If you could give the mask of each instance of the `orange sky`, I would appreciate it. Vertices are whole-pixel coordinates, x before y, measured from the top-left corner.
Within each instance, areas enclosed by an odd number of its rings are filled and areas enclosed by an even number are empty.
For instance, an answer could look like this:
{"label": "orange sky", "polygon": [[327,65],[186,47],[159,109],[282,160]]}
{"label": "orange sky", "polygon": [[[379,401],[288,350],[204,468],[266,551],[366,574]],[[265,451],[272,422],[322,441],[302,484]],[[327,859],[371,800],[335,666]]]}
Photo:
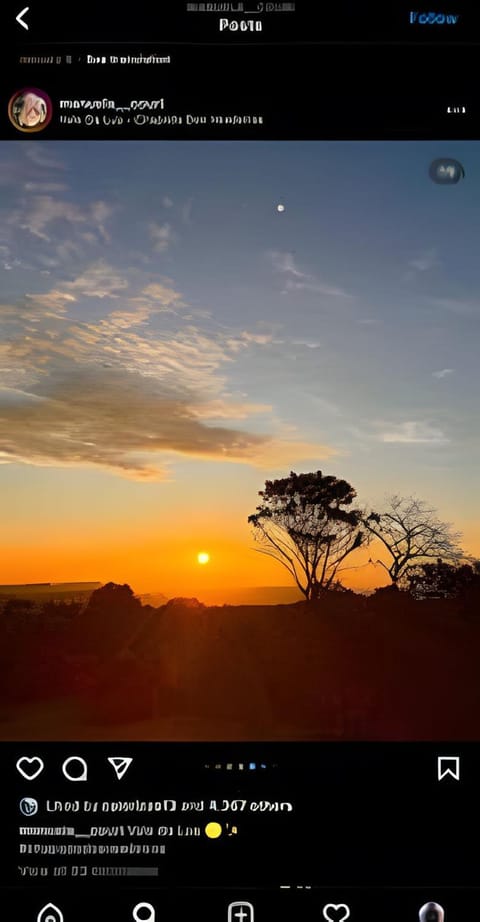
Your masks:
{"label": "orange sky", "polygon": [[[154,534],[126,536],[122,533],[101,534],[96,542],[85,535],[67,542],[58,535],[47,542],[4,547],[1,554],[0,583],[85,581],[90,580],[128,582],[136,592],[160,592],[169,597],[177,595],[194,596],[208,601],[210,593],[217,595],[219,590],[224,590],[224,599],[228,602],[230,589],[259,586],[293,586],[293,580],[280,564],[257,552],[248,525],[232,530],[231,536],[203,528],[194,528],[188,537],[160,538]],[[343,583],[361,592],[389,582],[381,566],[368,565],[369,556],[376,560],[382,555],[382,546],[373,544],[364,550],[360,550],[345,561],[345,569],[341,575]],[[480,549],[480,528],[472,526],[464,531],[464,548],[473,552]],[[197,556],[202,550],[210,554],[210,562],[204,566],[198,565]]]}

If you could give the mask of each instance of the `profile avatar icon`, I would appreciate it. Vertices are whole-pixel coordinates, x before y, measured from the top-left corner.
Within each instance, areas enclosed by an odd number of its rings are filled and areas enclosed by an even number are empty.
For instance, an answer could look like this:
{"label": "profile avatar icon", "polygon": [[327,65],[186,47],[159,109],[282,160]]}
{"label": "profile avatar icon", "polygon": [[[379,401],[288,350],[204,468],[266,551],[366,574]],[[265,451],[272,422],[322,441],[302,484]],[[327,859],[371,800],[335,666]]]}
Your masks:
{"label": "profile avatar icon", "polygon": [[50,123],[52,116],[52,103],[49,97],[44,91],[31,87],[27,87],[13,94],[9,102],[8,109],[9,119],[17,130],[28,133],[34,133],[43,130]]}
{"label": "profile avatar icon", "polygon": [[420,922],[444,922],[445,916],[443,908],[435,902],[428,902],[420,909],[419,916]]}
{"label": "profile avatar icon", "polygon": [[35,815],[38,811],[38,802],[34,798],[26,797],[20,801],[20,811],[26,816],[31,816]]}

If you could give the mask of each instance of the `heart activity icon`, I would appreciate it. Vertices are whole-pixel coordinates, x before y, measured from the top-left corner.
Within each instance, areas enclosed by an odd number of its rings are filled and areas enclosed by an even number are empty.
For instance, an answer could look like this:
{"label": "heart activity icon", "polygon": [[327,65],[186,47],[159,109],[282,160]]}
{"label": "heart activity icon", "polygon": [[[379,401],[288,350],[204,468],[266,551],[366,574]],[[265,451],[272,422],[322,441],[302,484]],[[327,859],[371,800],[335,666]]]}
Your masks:
{"label": "heart activity icon", "polygon": [[22,757],[16,762],[16,767],[18,771],[26,780],[31,781],[35,780],[40,775],[44,768],[44,763],[42,759],[38,757],[34,757],[30,758],[26,757]]}
{"label": "heart activity icon", "polygon": [[327,922],[345,922],[350,916],[350,908],[345,904],[337,904],[329,903],[324,906],[323,911],[323,915]]}

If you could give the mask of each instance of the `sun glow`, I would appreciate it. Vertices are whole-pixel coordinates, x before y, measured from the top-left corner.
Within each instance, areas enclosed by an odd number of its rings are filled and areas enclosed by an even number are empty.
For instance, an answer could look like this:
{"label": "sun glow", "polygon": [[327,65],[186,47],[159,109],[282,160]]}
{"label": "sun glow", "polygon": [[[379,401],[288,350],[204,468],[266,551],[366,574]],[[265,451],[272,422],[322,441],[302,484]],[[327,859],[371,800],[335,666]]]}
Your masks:
{"label": "sun glow", "polygon": [[204,565],[210,562],[210,556],[208,553],[204,552],[200,552],[197,556],[197,560],[199,564]]}

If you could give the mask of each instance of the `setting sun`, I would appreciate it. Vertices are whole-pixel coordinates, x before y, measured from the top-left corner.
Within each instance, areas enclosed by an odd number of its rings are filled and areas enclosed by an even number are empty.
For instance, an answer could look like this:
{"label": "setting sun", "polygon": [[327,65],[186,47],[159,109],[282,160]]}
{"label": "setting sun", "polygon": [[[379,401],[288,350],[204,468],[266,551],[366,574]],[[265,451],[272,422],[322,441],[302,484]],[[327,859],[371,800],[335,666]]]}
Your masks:
{"label": "setting sun", "polygon": [[202,565],[209,563],[210,557],[208,553],[204,552],[200,552],[197,556],[198,563]]}

